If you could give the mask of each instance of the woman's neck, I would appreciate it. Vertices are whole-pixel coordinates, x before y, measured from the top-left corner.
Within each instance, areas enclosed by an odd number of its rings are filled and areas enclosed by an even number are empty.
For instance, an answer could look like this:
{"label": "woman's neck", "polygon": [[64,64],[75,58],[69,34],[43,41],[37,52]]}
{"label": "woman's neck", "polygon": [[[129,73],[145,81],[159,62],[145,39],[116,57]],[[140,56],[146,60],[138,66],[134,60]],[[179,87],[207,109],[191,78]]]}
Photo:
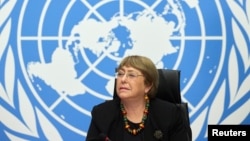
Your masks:
{"label": "woman's neck", "polygon": [[134,123],[140,123],[144,114],[145,106],[145,100],[140,101],[136,100],[138,101],[129,101],[123,102],[124,108],[127,113],[127,116],[128,120]]}

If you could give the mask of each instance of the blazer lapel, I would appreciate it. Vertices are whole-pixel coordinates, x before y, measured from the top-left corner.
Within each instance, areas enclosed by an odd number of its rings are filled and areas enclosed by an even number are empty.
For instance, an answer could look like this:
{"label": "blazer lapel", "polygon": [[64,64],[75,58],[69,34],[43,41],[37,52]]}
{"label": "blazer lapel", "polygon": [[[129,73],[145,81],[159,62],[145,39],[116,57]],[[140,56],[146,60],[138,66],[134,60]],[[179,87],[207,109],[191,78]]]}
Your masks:
{"label": "blazer lapel", "polygon": [[123,123],[123,119],[119,113],[118,115],[115,119],[115,121],[114,119],[110,125],[111,128],[109,130],[109,134],[110,138],[114,139],[116,141],[123,141],[123,131],[124,133],[123,128],[124,130]]}

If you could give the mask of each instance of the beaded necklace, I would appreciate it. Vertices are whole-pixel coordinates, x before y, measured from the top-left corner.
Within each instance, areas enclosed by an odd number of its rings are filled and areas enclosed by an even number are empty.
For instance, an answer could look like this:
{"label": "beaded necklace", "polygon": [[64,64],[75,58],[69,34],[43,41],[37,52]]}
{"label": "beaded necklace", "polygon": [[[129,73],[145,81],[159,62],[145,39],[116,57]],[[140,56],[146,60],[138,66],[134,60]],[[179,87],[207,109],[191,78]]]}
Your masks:
{"label": "beaded necklace", "polygon": [[144,110],[142,119],[140,123],[139,122],[139,126],[136,130],[136,128],[132,129],[128,123],[127,114],[126,110],[125,109],[123,104],[121,103],[120,105],[121,111],[123,115],[124,125],[125,123],[125,129],[130,133],[133,135],[137,135],[142,129],[144,129],[145,126],[144,125],[146,119],[147,119],[149,104],[149,100],[148,96],[145,96],[145,100],[146,102],[145,106],[145,110]]}

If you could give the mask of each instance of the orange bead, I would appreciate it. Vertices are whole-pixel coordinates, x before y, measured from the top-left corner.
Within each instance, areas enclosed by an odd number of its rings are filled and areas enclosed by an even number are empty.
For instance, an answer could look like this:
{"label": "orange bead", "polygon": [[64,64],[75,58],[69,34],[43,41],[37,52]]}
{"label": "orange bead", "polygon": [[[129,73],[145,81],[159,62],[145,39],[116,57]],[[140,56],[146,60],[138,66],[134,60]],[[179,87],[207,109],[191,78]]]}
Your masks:
{"label": "orange bead", "polygon": [[144,128],[144,124],[143,125],[142,123],[138,125],[142,128]]}
{"label": "orange bead", "polygon": [[125,125],[125,128],[128,129],[130,127],[127,123],[127,125]]}
{"label": "orange bead", "polygon": [[132,132],[135,136],[136,134],[136,130],[134,128]]}

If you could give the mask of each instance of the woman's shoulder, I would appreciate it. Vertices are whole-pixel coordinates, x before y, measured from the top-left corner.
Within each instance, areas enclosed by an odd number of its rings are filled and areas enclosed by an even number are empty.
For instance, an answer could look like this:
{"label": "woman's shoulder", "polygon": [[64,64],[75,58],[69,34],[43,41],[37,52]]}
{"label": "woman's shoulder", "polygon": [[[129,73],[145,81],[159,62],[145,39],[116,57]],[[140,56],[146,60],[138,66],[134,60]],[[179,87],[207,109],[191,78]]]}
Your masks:
{"label": "woman's shoulder", "polygon": [[119,102],[116,100],[107,100],[103,102],[94,106],[93,109],[93,111],[98,111],[96,112],[102,113],[106,112],[110,113],[110,111],[120,110],[119,109]]}
{"label": "woman's shoulder", "polygon": [[157,108],[164,109],[176,109],[177,108],[177,104],[169,102],[170,101],[166,101],[158,98],[153,98],[155,99],[151,99],[151,104],[152,106],[156,106]]}
{"label": "woman's shoulder", "polygon": [[[150,105],[151,103],[150,107],[152,108],[150,108],[154,114],[159,116],[162,117],[167,117],[176,116],[180,113],[179,110],[180,109],[178,105],[179,104],[172,103],[161,99],[155,98],[156,99],[152,99]],[[167,114],[162,114],[165,113]]]}
{"label": "woman's shoulder", "polygon": [[174,125],[174,124],[180,115],[178,114],[180,114],[179,110],[178,105],[173,103],[156,98],[154,99],[151,100],[150,110],[152,111],[149,111],[153,117],[153,119],[159,122],[159,123],[164,125],[169,124]]}

